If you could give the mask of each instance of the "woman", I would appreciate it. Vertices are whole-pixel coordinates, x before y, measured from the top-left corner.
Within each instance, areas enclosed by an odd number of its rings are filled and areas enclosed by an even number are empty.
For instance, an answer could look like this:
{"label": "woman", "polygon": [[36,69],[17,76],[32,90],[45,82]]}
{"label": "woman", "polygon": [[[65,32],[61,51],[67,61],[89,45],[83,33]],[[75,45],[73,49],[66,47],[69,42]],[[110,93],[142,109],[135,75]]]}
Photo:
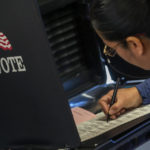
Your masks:
{"label": "woman", "polygon": [[[128,62],[146,70],[150,70],[150,0],[92,0],[91,11],[91,21],[94,28],[99,37],[102,39],[105,44],[105,53],[110,56],[114,56],[116,53],[121,57]],[[126,111],[127,109],[139,107],[142,104],[146,104],[150,103],[150,78],[143,83],[131,88],[125,89],[119,89],[117,93],[116,102],[110,109],[109,113],[112,119],[116,118]],[[108,93],[99,100],[99,102],[105,114],[108,114],[109,105],[111,100],[113,91],[111,91]]]}

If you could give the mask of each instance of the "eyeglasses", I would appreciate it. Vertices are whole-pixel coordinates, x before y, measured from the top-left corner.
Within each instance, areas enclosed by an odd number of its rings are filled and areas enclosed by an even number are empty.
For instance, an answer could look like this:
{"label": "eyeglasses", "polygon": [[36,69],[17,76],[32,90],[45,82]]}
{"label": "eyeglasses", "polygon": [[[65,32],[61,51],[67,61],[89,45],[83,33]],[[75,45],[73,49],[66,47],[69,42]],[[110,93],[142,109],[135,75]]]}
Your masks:
{"label": "eyeglasses", "polygon": [[[115,57],[116,53],[117,54],[115,49],[112,48],[106,45],[105,44],[103,52],[105,56],[114,57]],[[135,34],[134,36],[141,37],[141,36],[145,36],[145,33],[137,33],[139,34]],[[116,47],[120,44],[122,43],[120,41],[116,46]],[[124,42],[124,41],[125,40],[121,41]]]}
{"label": "eyeglasses", "polygon": [[115,57],[114,56],[116,55],[116,51],[115,50],[111,48],[106,45],[105,46],[103,51],[105,56]]}

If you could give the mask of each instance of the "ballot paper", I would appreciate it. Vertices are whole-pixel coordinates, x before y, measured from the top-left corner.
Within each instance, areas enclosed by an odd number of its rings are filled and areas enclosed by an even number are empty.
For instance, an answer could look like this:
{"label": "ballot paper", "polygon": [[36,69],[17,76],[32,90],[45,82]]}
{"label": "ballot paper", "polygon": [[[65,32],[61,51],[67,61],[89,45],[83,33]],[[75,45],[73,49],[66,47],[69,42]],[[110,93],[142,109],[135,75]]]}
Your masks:
{"label": "ballot paper", "polygon": [[96,117],[96,118],[90,120],[82,123],[77,126],[78,131],[81,139],[81,142],[87,141],[87,140],[100,136],[104,136],[101,138],[104,138],[105,133],[107,133],[111,134],[111,132],[109,133],[109,131],[111,131],[115,130],[115,132],[119,130],[123,130],[122,131],[126,128],[137,124],[137,119],[139,124],[140,123],[145,120],[149,118],[150,118],[150,103],[149,105],[145,105],[138,108],[132,110],[122,115],[116,119],[115,120],[111,120],[108,122],[106,121],[106,117],[104,113],[102,112],[97,114]]}

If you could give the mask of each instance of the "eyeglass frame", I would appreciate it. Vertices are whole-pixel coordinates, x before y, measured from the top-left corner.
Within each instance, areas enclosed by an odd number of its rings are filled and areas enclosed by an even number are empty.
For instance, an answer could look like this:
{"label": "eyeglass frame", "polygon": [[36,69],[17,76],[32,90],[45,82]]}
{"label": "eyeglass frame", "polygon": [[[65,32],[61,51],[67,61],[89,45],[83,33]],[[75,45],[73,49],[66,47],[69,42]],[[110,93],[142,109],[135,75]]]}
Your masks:
{"label": "eyeglass frame", "polygon": [[[105,44],[103,51],[104,55],[107,56],[111,57],[115,57],[117,53],[116,50],[110,47]],[[145,33],[138,33],[136,34],[135,35],[135,36],[140,37],[141,36],[145,36]],[[123,42],[119,42],[118,44],[116,44],[115,48],[116,47]],[[108,49],[109,49],[109,50],[108,51]]]}
{"label": "eyeglass frame", "polygon": [[[110,46],[105,45],[103,51],[104,55],[107,56],[111,57],[115,57],[116,53],[116,51],[112,48],[108,47]],[[109,49],[108,50],[108,48],[109,48]]]}

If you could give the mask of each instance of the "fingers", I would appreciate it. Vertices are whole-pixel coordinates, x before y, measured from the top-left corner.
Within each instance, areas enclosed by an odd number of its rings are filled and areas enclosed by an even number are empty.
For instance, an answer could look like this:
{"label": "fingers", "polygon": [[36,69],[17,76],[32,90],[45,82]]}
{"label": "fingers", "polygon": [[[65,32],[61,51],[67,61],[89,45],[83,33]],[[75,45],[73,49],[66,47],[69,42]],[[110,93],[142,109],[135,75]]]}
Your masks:
{"label": "fingers", "polygon": [[124,101],[118,97],[117,98],[115,104],[113,104],[110,108],[111,99],[112,101],[113,90],[111,91],[105,95],[99,100],[99,104],[100,104],[102,109],[106,115],[107,115],[109,111],[110,117],[110,118],[115,119],[124,113],[125,113],[126,109],[124,109]]}
{"label": "fingers", "polygon": [[111,119],[115,119],[126,112],[126,109],[122,109],[121,111],[115,114],[110,116]]}
{"label": "fingers", "polygon": [[123,109],[119,112],[122,114],[124,114],[126,111],[126,109]]}
{"label": "fingers", "polygon": [[121,103],[117,102],[113,105],[112,106],[110,109],[109,114],[112,115],[119,113],[121,113],[119,112],[123,109]]}
{"label": "fingers", "polygon": [[113,96],[107,95],[103,96],[99,101],[99,105],[100,103],[101,107],[105,114],[108,114],[110,104],[111,100],[111,97]]}
{"label": "fingers", "polygon": [[115,118],[116,120],[117,116],[113,115],[109,117],[114,120]]}

